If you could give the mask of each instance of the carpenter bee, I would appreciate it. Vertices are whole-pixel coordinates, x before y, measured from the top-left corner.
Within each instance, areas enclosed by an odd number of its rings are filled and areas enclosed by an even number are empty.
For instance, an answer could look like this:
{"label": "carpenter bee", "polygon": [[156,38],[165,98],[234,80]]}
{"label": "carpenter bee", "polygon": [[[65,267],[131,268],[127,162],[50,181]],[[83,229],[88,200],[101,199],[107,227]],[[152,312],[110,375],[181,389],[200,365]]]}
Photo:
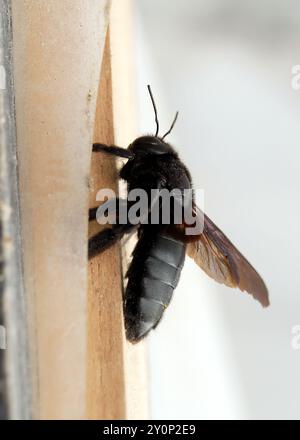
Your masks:
{"label": "carpenter bee", "polygon": [[[106,228],[89,239],[89,258],[93,257],[117,242],[124,235],[138,230],[138,240],[126,276],[128,280],[124,295],[124,313],[126,336],[129,341],[138,342],[158,325],[178,283],[185,258],[186,253],[212,278],[218,282],[248,292],[265,307],[269,305],[268,292],[263,280],[257,272],[222,232],[205,214],[203,228],[199,235],[186,235],[186,223],[175,224],[172,215],[169,224],[160,223],[156,224],[147,223],[133,224],[129,221],[125,224],[117,222],[110,228]],[[138,137],[126,149],[115,146],[108,146],[98,143],[93,145],[93,152],[103,152],[127,159],[126,163],[120,170],[119,176],[127,182],[128,190],[141,188],[148,193],[153,189],[178,189],[182,191],[192,189],[192,180],[189,172],[172,146],[165,141],[166,136],[171,132],[178,116],[178,111],[170,128],[163,136],[159,136],[159,126],[156,105],[149,85],[148,88],[155,115],[156,129],[155,135]],[[95,220],[97,208],[92,208],[89,213],[89,221]],[[201,212],[192,200],[196,216]],[[148,210],[149,216],[152,208],[150,204]]]}

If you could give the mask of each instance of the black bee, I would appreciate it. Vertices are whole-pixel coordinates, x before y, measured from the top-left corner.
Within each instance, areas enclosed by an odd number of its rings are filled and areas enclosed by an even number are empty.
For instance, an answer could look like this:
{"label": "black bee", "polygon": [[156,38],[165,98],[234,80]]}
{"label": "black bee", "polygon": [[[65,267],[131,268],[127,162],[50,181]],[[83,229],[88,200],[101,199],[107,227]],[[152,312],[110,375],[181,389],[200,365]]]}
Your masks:
{"label": "black bee", "polygon": [[[127,274],[128,282],[124,296],[124,315],[127,340],[137,342],[147,335],[149,331],[157,326],[172,297],[179,280],[186,253],[211,277],[220,283],[248,292],[265,307],[269,305],[268,291],[261,277],[229,240],[205,214],[204,217],[204,228],[200,235],[185,235],[186,224],[174,224],[171,217],[170,224],[142,224],[138,225],[117,223],[92,237],[89,241],[89,259],[115,243],[124,235],[138,229],[138,239]],[[160,137],[156,106],[149,85],[148,87],[155,114],[156,132],[154,136],[142,136],[133,141],[127,149],[99,144],[93,144],[93,151],[107,153],[129,159],[120,171],[120,177],[127,182],[129,191],[136,188],[142,188],[148,193],[153,189],[192,189],[191,175],[171,145],[163,140],[170,133],[177,119],[178,111],[169,130],[164,136]],[[96,219],[97,208],[92,208],[89,214],[89,221]],[[196,213],[197,207],[193,206]]]}

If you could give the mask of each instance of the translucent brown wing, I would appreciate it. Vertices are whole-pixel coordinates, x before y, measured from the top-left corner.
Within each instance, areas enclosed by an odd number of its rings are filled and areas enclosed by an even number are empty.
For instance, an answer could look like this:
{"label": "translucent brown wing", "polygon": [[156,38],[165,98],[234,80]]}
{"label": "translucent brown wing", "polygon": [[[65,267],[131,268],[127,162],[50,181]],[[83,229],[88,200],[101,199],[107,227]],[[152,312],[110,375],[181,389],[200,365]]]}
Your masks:
{"label": "translucent brown wing", "polygon": [[265,307],[269,305],[268,291],[264,282],[257,272],[230,241],[214,223],[204,214],[204,228],[202,234],[196,238],[198,240],[188,243],[187,250],[188,255],[212,278],[218,282],[226,285],[230,287],[237,287],[242,291],[247,291]]}

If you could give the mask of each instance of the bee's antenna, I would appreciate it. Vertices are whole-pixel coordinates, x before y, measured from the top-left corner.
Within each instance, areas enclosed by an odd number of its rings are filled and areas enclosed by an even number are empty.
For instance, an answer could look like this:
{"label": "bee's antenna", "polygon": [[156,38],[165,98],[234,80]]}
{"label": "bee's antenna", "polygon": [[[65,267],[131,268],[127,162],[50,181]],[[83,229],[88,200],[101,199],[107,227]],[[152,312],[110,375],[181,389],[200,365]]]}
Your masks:
{"label": "bee's antenna", "polygon": [[170,128],[164,135],[161,139],[163,140],[172,130],[177,120],[179,112],[177,111],[176,113],[173,121]]}
{"label": "bee's antenna", "polygon": [[157,114],[157,110],[154,99],[152,93],[150,85],[147,85],[148,90],[149,92],[153,107],[155,116],[156,128],[155,138],[156,137],[157,137],[159,130],[159,123]]}

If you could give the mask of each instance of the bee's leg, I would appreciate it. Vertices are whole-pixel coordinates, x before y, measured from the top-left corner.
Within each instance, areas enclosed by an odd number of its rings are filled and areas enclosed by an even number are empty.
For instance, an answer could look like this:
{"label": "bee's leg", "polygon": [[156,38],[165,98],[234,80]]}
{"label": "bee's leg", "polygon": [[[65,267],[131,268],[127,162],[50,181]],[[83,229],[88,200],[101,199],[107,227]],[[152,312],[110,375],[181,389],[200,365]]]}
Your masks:
{"label": "bee's leg", "polygon": [[122,225],[118,224],[112,226],[112,228],[107,228],[96,234],[89,239],[88,246],[88,255],[89,259],[95,256],[111,246],[121,239],[123,235],[130,232],[138,226],[129,224]]}
{"label": "bee's leg", "polygon": [[128,159],[133,158],[133,154],[130,150],[123,148],[118,147],[113,145],[109,146],[100,143],[96,143],[94,144],[93,145],[93,152],[103,152]]}
{"label": "bee's leg", "polygon": [[[132,204],[133,203],[126,200],[128,199],[124,199],[116,197],[118,198],[111,199],[108,201],[104,202],[107,209],[109,209],[111,214],[115,213],[117,223],[119,220],[119,215],[120,209],[124,209],[128,210]],[[94,207],[89,209],[89,222],[93,221],[97,219],[97,210],[102,206],[100,205],[96,207]]]}
{"label": "bee's leg", "polygon": [[98,207],[93,207],[95,208],[90,208],[89,211],[89,222],[95,220],[96,220],[96,215]]}

